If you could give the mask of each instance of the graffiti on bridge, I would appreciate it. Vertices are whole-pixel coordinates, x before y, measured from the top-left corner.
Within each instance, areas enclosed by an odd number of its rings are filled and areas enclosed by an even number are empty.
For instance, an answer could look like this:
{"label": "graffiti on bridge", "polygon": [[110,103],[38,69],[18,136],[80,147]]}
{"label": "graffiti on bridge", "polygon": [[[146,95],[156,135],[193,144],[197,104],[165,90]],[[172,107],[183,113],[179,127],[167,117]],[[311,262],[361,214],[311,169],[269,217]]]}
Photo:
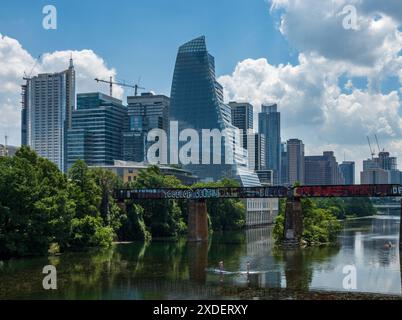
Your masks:
{"label": "graffiti on bridge", "polygon": [[289,189],[285,187],[281,187],[263,187],[241,188],[234,188],[230,187],[224,188],[208,188],[186,189],[127,189],[117,190],[115,193],[115,198],[119,200],[125,200],[129,199],[133,200],[150,199],[187,199],[191,200],[202,199],[207,199],[250,198],[284,198],[288,196]]}

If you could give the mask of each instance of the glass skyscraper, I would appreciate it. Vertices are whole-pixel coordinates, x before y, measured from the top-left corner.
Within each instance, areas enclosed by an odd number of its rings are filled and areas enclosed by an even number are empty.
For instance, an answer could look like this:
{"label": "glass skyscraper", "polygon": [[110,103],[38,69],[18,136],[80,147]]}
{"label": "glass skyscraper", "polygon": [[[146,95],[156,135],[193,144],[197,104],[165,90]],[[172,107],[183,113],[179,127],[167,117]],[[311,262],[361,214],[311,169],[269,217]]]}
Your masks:
{"label": "glass skyscraper", "polygon": [[353,161],[344,161],[339,166],[340,169],[344,178],[344,181],[346,185],[351,185],[355,184],[355,162]]}
{"label": "glass skyscraper", "polygon": [[263,105],[261,113],[259,113],[258,122],[259,120],[259,133],[264,135],[266,144],[265,148],[266,160],[266,166],[268,170],[273,170],[274,174],[274,185],[280,184],[281,176],[281,118],[280,114],[277,110],[277,105],[275,104],[273,105]]}
{"label": "glass skyscraper", "polygon": [[242,138],[243,148],[248,149],[248,139],[247,137],[248,133],[252,132],[253,128],[253,107],[251,104],[247,103],[230,102],[229,105],[231,108],[232,124],[236,127],[242,130]]}
{"label": "glass skyscraper", "polygon": [[162,95],[155,95],[152,93],[144,93],[139,96],[133,96],[127,97],[128,104],[127,108],[128,116],[125,123],[125,127],[123,135],[123,159],[127,161],[142,162],[146,161],[148,147],[147,136],[148,132],[154,129],[162,129],[166,132],[168,132],[169,109],[170,101],[169,97]]}
{"label": "glass skyscraper", "polygon": [[[244,149],[236,153],[235,143],[240,143],[240,137],[235,137],[236,128],[231,124],[231,107],[223,102],[223,87],[216,81],[214,57],[208,53],[204,35],[181,46],[178,52],[172,84],[171,97],[170,120],[179,122],[179,131],[190,128],[198,131],[200,138],[202,129],[206,129],[233,132],[233,136],[229,135],[221,145],[221,164],[212,164],[214,150],[211,146],[211,164],[189,164],[186,168],[205,180],[219,180],[226,176],[231,177],[238,177],[243,185],[259,184],[258,176],[247,169],[247,153]],[[225,149],[233,153],[234,164],[225,164]]]}
{"label": "glass skyscraper", "polygon": [[77,95],[77,110],[73,111],[72,116],[72,127],[68,132],[68,168],[79,159],[84,160],[89,166],[104,165],[113,165],[115,160],[122,160],[122,133],[127,110],[122,101],[100,93],[86,93]]}
{"label": "glass skyscraper", "polygon": [[22,86],[21,139],[21,143],[30,147],[34,150],[42,157],[46,158],[56,164],[60,170],[65,171],[67,163],[66,149],[67,147],[67,131],[71,126],[71,116],[72,112],[75,108],[75,72],[72,58],[70,60],[70,65],[68,69],[62,72],[41,74],[31,78],[26,79],[26,84]]}

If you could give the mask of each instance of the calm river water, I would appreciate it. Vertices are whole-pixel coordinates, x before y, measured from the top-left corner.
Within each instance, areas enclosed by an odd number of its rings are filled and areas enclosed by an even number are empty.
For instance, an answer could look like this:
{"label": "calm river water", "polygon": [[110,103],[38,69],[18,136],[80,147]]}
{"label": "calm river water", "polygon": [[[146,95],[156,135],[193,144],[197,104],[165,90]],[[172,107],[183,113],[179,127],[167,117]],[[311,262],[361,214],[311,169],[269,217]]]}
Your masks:
{"label": "calm river water", "polygon": [[[136,243],[132,244],[118,244],[107,250],[99,250],[83,253],[68,253],[58,257],[25,259],[0,262],[0,299],[199,299],[246,299],[339,298],[343,298],[344,287],[343,283],[346,276],[343,272],[345,266],[356,266],[356,289],[351,291],[351,297],[361,296],[388,297],[393,296],[402,297],[401,288],[401,265],[398,246],[399,228],[399,216],[377,216],[372,218],[368,218],[346,221],[337,246],[291,250],[282,250],[274,247],[272,236],[272,227],[262,228],[233,233],[215,234],[209,244],[190,244],[184,240],[176,242],[156,241],[149,244]],[[42,286],[43,275],[42,270],[44,266],[50,264],[56,266],[58,290],[45,291]],[[389,248],[384,245],[390,242],[395,246]],[[218,268],[221,261],[223,262],[223,272]]]}

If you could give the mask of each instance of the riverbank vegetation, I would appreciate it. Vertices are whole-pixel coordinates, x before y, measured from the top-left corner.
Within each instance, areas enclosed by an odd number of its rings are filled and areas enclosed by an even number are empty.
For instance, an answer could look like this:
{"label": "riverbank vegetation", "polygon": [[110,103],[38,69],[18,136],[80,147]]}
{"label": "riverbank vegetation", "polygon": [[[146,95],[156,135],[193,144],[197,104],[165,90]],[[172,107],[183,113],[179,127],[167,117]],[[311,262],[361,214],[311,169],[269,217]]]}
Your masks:
{"label": "riverbank vegetation", "polygon": [[[321,198],[319,199],[302,199],[303,221],[303,225],[304,229],[301,241],[308,245],[316,245],[332,243],[336,242],[339,233],[341,229],[341,225],[340,220],[346,219],[350,217],[356,217],[371,216],[377,213],[376,209],[369,198]],[[285,200],[280,202],[280,210],[275,222],[274,231],[274,236],[277,243],[281,243],[284,239]]]}
{"label": "riverbank vegetation", "polygon": [[[135,180],[125,185],[112,171],[90,168],[82,161],[77,161],[65,175],[52,162],[40,157],[33,150],[23,146],[14,157],[0,157],[0,258],[5,258],[18,256],[45,255],[52,252],[81,249],[91,247],[106,247],[117,241],[149,240],[160,237],[177,237],[187,232],[187,202],[183,200],[139,201],[126,201],[124,205],[118,205],[113,197],[113,190],[118,187],[139,188],[185,188],[178,179],[172,176],[163,176],[157,166],[140,171]],[[242,200],[225,199],[221,201],[210,200],[208,204],[210,221],[212,230],[229,230],[242,228],[245,223],[245,209]],[[217,183],[199,184],[195,187],[237,186],[237,182],[226,179]]]}

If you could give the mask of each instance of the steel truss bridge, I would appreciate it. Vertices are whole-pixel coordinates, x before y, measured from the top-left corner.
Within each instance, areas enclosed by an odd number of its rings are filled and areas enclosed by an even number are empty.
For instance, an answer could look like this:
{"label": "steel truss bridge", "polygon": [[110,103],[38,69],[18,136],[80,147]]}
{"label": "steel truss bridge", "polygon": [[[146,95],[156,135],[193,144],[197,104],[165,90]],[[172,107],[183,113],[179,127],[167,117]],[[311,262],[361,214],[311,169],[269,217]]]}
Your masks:
{"label": "steel truss bridge", "polygon": [[[207,199],[235,199],[282,198],[287,199],[286,204],[284,224],[284,244],[292,246],[296,246],[300,244],[301,237],[303,233],[303,216],[301,198],[356,197],[402,197],[402,185],[389,185],[338,185],[316,186],[305,186],[285,187],[281,186],[259,187],[239,187],[235,188],[231,187],[217,188],[181,188],[183,189],[169,188],[133,189],[118,189],[114,191],[114,198],[124,206],[126,200],[138,201],[157,200],[188,200],[189,211],[188,224],[188,237],[190,241],[208,241],[208,224]],[[400,233],[402,236],[402,222],[400,225]],[[400,246],[402,249],[402,237],[400,237]]]}
{"label": "steel truss bridge", "polygon": [[174,188],[129,189],[121,189],[115,190],[114,195],[115,199],[120,202],[127,200],[145,200],[168,199],[184,199],[193,200],[216,199],[225,199],[270,198],[307,198],[340,197],[402,197],[402,185],[329,185],[327,186],[307,186],[285,187],[280,186],[260,187],[241,187],[235,188],[231,187],[217,188],[184,188],[180,189]]}

